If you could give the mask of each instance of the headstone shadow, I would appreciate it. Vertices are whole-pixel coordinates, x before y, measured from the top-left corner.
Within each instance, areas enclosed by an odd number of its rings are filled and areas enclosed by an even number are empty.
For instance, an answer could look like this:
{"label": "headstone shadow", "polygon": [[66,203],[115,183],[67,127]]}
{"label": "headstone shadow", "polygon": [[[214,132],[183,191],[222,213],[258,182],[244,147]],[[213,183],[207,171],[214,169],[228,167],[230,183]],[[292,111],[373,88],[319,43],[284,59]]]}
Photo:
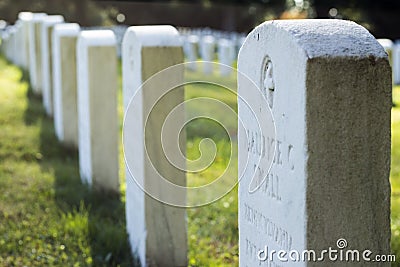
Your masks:
{"label": "headstone shadow", "polygon": [[[40,124],[40,142],[38,154],[40,158],[40,165],[43,171],[54,173],[54,200],[63,214],[72,214],[86,211],[88,215],[88,241],[94,266],[139,266],[137,265],[132,265],[133,260],[130,254],[125,219],[125,205],[121,200],[121,196],[104,192],[99,192],[93,191],[86,185],[82,184],[79,174],[79,170],[78,151],[64,146],[58,141],[55,135],[54,128],[53,119],[46,116],[41,100],[41,97],[34,94],[31,88],[27,92],[28,104],[24,116],[25,123],[29,125],[37,123]],[[27,81],[28,76],[25,72],[21,80]]]}

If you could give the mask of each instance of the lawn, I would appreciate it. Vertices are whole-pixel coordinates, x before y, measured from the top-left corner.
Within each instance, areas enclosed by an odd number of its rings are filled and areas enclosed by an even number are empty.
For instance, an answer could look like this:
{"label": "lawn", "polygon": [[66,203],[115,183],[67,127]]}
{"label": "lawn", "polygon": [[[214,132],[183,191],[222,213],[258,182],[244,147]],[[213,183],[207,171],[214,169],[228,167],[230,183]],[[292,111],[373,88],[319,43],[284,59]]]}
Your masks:
{"label": "lawn", "polygon": [[[121,196],[95,194],[80,183],[77,152],[60,145],[55,137],[52,120],[46,116],[40,99],[32,94],[23,72],[0,58],[0,259],[0,266],[130,266],[133,260],[130,256],[125,224],[125,196],[123,158],[122,151],[120,160]],[[237,187],[220,200],[200,208],[188,209],[189,266],[236,266],[238,262]],[[230,142],[224,129],[210,120],[198,119],[187,125],[187,155],[189,159],[195,159],[200,156],[199,145],[202,138],[212,138],[216,144],[217,150],[215,161],[207,171],[188,175],[188,185],[206,184],[218,177],[228,167],[231,150],[237,151],[237,141],[234,137]],[[393,133],[391,182],[392,186],[392,249],[400,256],[400,86],[394,89],[394,99],[397,104],[392,113],[392,127]],[[186,100],[197,97],[208,97],[221,100],[237,112],[236,98],[235,93],[217,85],[192,84],[185,87]],[[186,77],[187,81],[204,80],[222,84],[235,90],[235,77],[223,78],[187,73]],[[235,132],[236,118],[228,118],[226,127]],[[198,107],[194,105],[188,107],[188,112],[201,112],[209,107]],[[237,160],[228,171],[234,178],[237,170]],[[120,117],[122,122],[122,109],[120,104]],[[211,109],[211,113],[219,112]],[[121,92],[119,98],[121,104]]]}
{"label": "lawn", "polygon": [[125,227],[125,210],[123,201],[116,196],[93,193],[80,183],[77,152],[63,147],[57,141],[54,132],[52,120],[45,116],[40,98],[33,96],[23,74],[19,69],[8,64],[2,57],[0,63],[0,198],[0,266],[130,266],[131,260]]}
{"label": "lawn", "polygon": [[[125,222],[125,194],[122,147],[120,159],[121,196],[97,194],[81,184],[79,176],[78,153],[59,144],[55,136],[52,119],[46,117],[40,98],[32,94],[26,76],[20,69],[0,58],[0,234],[0,266],[131,266],[132,259],[127,241]],[[237,264],[238,256],[237,215],[237,191],[235,189],[221,200],[206,207],[188,210],[189,242],[190,249],[189,259],[191,266],[231,266]],[[207,172],[188,176],[188,183],[192,185],[208,183],[225,170],[229,157],[230,146],[224,130],[218,129],[214,130],[216,125],[209,121],[197,120],[187,126],[188,139],[188,157],[194,159],[198,157],[198,144],[202,138],[207,137],[215,139],[218,149],[215,162]],[[236,96],[232,93],[226,94],[226,89],[214,86],[204,86],[203,92],[199,92],[199,85],[188,85],[186,92],[186,98],[205,96],[220,99],[236,110]],[[120,105],[119,111],[122,130],[122,105]],[[199,79],[189,73],[188,80]],[[236,122],[232,119],[229,127],[235,127]],[[226,80],[234,85],[232,77]],[[122,103],[121,91],[118,99]],[[237,164],[232,171],[236,174]]]}
{"label": "lawn", "polygon": [[[396,259],[400,259],[400,86],[394,87],[393,95],[394,101],[396,105],[392,110],[392,153],[391,176],[391,180],[392,196],[391,200],[392,220],[392,251],[396,253]],[[399,262],[392,266],[400,266]]]}

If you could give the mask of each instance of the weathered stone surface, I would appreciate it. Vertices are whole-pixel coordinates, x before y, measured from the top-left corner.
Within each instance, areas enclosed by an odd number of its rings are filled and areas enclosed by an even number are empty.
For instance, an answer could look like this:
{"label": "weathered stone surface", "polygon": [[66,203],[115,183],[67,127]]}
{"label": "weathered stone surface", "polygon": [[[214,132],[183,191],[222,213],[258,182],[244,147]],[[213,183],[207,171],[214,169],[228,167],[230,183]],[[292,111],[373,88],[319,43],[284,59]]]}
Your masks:
{"label": "weathered stone surface", "polygon": [[80,173],[82,180],[96,189],[119,192],[118,159],[119,155],[118,150],[118,140],[119,132],[117,110],[117,91],[118,87],[117,76],[117,62],[116,41],[115,36],[111,30],[97,30],[95,31],[82,31],[78,37],[77,48],[77,64],[78,100],[79,157]]}
{"label": "weathered stone surface", "polygon": [[[390,254],[390,186],[389,182],[390,154],[391,69],[384,50],[367,30],[352,22],[337,20],[295,20],[291,21],[270,21],[259,26],[250,33],[239,53],[238,70],[249,77],[260,89],[265,98],[265,104],[271,107],[276,129],[275,137],[254,132],[251,118],[261,110],[258,102],[254,103],[254,97],[241,76],[238,76],[239,116],[243,123],[239,130],[239,212],[240,266],[333,266],[366,266],[366,262],[329,262],[327,254],[324,262],[279,262],[276,253],[272,263],[270,257],[265,261],[259,261],[259,252],[266,249],[291,251],[316,250],[318,257],[321,251],[330,247],[337,250],[337,240],[343,238],[347,240],[347,249],[363,251],[367,249],[376,254]],[[257,191],[249,194],[249,185],[253,176],[267,176]],[[258,164],[258,160],[272,157],[274,161],[270,170],[268,165]],[[382,263],[378,266],[389,266],[391,263]]]}

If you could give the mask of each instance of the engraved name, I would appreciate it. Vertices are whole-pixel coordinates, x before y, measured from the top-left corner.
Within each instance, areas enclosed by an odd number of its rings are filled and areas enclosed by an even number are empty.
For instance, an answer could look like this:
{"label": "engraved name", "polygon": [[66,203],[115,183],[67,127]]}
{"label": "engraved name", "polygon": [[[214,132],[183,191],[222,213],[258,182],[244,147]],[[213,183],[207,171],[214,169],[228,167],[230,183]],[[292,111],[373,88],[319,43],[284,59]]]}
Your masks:
{"label": "engraved name", "polygon": [[255,176],[254,176],[258,185],[261,185],[260,190],[270,198],[277,201],[282,201],[279,184],[279,176],[275,174],[271,171],[268,173],[265,172],[265,170],[255,164],[254,163],[254,168]]}
{"label": "engraved name", "polygon": [[245,203],[244,204],[244,215],[245,221],[260,232],[268,237],[268,239],[278,245],[282,250],[290,251],[292,247],[293,239],[291,235],[282,227],[278,225],[266,216],[261,212],[256,209]]}
{"label": "engraved name", "polygon": [[[260,262],[257,264],[262,265],[268,267],[280,267],[283,266],[276,263],[273,261],[260,261],[259,257],[258,259],[258,254],[260,250],[264,249],[257,246],[257,245],[247,238],[245,240],[246,244],[246,248],[245,252],[246,256],[249,261],[256,261]],[[250,265],[245,265],[248,266]]]}
{"label": "engraved name", "polygon": [[[294,148],[292,144],[287,144],[275,138],[270,137],[266,137],[259,132],[246,129],[248,141],[247,144],[247,150],[251,153],[262,158],[268,157],[267,158],[268,161],[272,159],[272,162],[278,166],[286,167],[290,170],[294,170],[295,166],[293,160],[293,156]],[[275,156],[274,153],[274,148],[275,149]]]}

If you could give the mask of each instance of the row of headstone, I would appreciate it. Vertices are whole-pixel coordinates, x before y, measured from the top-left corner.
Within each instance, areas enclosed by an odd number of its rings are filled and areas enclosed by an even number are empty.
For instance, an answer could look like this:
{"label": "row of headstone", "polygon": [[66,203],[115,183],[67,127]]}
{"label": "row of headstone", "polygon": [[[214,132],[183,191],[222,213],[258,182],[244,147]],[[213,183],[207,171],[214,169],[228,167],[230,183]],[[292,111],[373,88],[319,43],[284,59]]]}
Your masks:
{"label": "row of headstone", "polygon": [[[239,164],[239,251],[240,266],[282,266],[286,265],[313,266],[314,262],[281,262],[279,258],[267,257],[270,251],[298,252],[314,250],[318,253],[332,247],[369,250],[376,254],[388,255],[390,251],[390,140],[391,72],[387,54],[372,35],[355,23],[337,20],[303,20],[299,21],[272,21],[260,25],[249,34],[242,47],[238,58]],[[126,166],[126,208],[127,228],[132,251],[144,266],[187,266],[187,230],[185,209],[165,204],[161,200],[185,202],[186,173],[179,168],[186,165],[181,153],[165,156],[163,145],[185,144],[185,136],[173,134],[184,124],[185,112],[176,113],[169,127],[163,127],[171,111],[184,102],[183,90],[173,90],[170,96],[165,89],[183,83],[183,68],[174,69],[174,73],[155,78],[154,74],[183,62],[183,44],[178,31],[171,26],[131,26],[126,32],[122,43],[123,103],[125,112],[124,147]],[[78,24],[63,23],[60,17],[47,18],[46,14],[31,14],[20,26],[26,23],[29,34],[18,31],[13,35],[19,46],[27,49],[29,56],[19,59],[22,66],[29,66],[34,94],[44,93],[43,84],[51,79],[48,105],[52,107],[57,137],[64,143],[78,146],[81,179],[96,188],[118,191],[117,58],[115,34],[110,30],[81,31]],[[12,45],[1,46],[6,55],[15,56]],[[170,183],[183,187],[179,194],[170,189]],[[154,107],[159,97],[164,95],[169,99]],[[365,261],[351,262],[352,266],[365,266]],[[330,266],[329,258],[325,258],[321,264]],[[51,63],[51,68],[43,68],[47,61]],[[47,49],[42,49],[47,42]]]}
{"label": "row of headstone", "polygon": [[127,25],[113,25],[115,26],[105,27],[98,26],[96,27],[83,27],[82,30],[112,30],[116,38],[117,46],[117,54],[120,59],[122,55],[122,54],[121,50],[123,37],[128,27]]}
{"label": "row of headstone", "polygon": [[[214,71],[212,68],[213,64],[207,64],[207,62],[211,62],[217,59],[221,65],[220,66],[219,72],[221,76],[226,76],[232,73],[233,64],[237,59],[238,52],[245,39],[244,34],[217,31],[209,29],[197,29],[179,28],[183,42],[184,51],[187,61],[192,62],[197,61],[199,58],[205,62],[202,66],[202,70],[204,74],[210,74]],[[199,65],[195,63],[187,64],[187,68],[192,71],[196,71]]]}
{"label": "row of headstone", "polygon": [[378,39],[378,41],[388,54],[390,63],[391,63],[392,69],[393,84],[399,85],[400,83],[400,39],[395,42],[389,39]]}
{"label": "row of headstone", "polygon": [[[119,192],[119,154],[118,143],[119,131],[117,99],[118,88],[117,65],[117,39],[113,31],[96,29],[82,30],[77,23],[64,23],[63,16],[50,16],[45,13],[20,13],[20,24],[26,26],[26,32],[18,29],[13,35],[16,41],[9,45],[1,45],[7,57],[20,66],[29,71],[33,93],[43,96],[43,104],[47,115],[54,118],[54,125],[57,138],[66,146],[78,148],[79,153],[79,168],[82,181],[97,190]],[[163,204],[146,195],[133,181],[132,174],[144,181],[157,174],[148,167],[151,163],[144,157],[145,149],[157,152],[155,157],[161,160],[161,147],[150,142],[144,149],[144,136],[140,135],[145,123],[141,117],[134,120],[138,122],[128,132],[137,136],[133,147],[135,168],[132,173],[126,169],[127,183],[126,206],[127,225],[132,251],[140,260],[143,266],[187,266],[187,248],[186,211]],[[178,31],[171,26],[151,26],[147,27],[130,27],[125,35],[123,46],[124,108],[128,109],[129,100],[141,83],[154,74],[167,67],[183,62],[183,50]],[[144,91],[142,103],[135,108],[140,108],[139,115],[150,109],[150,101],[154,94]],[[17,53],[13,46],[16,42],[27,51],[23,61],[15,60]],[[175,95],[174,102],[163,106],[164,112],[184,99],[183,90]],[[186,184],[186,175],[182,172],[177,172],[170,168],[172,174],[179,183]],[[158,118],[153,118],[149,132],[155,134],[159,133]],[[168,231],[164,228],[166,222],[169,226]],[[183,79],[183,67],[179,77]],[[153,186],[161,189],[163,184]],[[156,90],[160,87],[154,87],[150,90]]]}
{"label": "row of headstone", "polygon": [[[207,62],[217,60],[223,65],[233,67],[233,63],[237,60],[237,55],[240,48],[243,43],[245,38],[243,34],[235,33],[229,33],[207,29],[194,29],[180,28],[182,38],[185,56],[188,62],[198,61],[200,59]],[[38,13],[34,14],[27,12],[21,12],[17,23],[7,33],[3,35],[3,39],[7,40],[11,38],[11,45],[14,49],[8,49],[9,52],[15,54],[15,63],[20,66],[28,69],[29,60],[25,59],[29,53],[18,44],[23,43],[13,37],[17,31],[23,31],[27,35],[29,31],[27,21],[36,19],[45,14]],[[109,27],[86,27],[81,30],[100,30],[109,29],[113,31],[117,40],[117,51],[118,57],[121,57],[121,49],[122,39],[128,26],[124,25]],[[43,27],[51,30],[50,24],[59,23],[61,18],[57,16],[47,16],[49,21],[45,23],[48,25]],[[231,68],[220,66],[219,73],[223,76],[229,75],[233,72]],[[202,70],[205,74],[211,74],[214,70],[210,67],[213,65],[204,63]],[[191,63],[187,64],[188,70],[196,71],[199,67],[197,63]],[[40,65],[42,60],[45,68],[47,67],[46,59],[38,59],[35,64]],[[47,92],[47,84],[48,78],[43,80],[43,91]],[[41,79],[38,80],[38,85],[36,85],[36,80],[33,79],[34,88],[38,87],[41,88]],[[51,114],[52,111],[47,108],[45,110]],[[44,32],[43,35],[45,39],[48,33]],[[44,98],[49,99],[46,92]],[[33,14],[35,18],[30,18]],[[16,51],[22,51],[19,53]],[[10,51],[15,50],[15,52]]]}
{"label": "row of headstone", "polygon": [[57,15],[48,15],[44,13],[21,12],[13,31],[8,32],[9,36],[3,36],[2,50],[7,57],[14,63],[29,71],[30,84],[34,94],[42,96],[44,108],[48,116],[53,117],[56,135],[64,145],[79,148],[80,170],[82,180],[95,187],[119,192],[118,159],[118,129],[117,106],[117,59],[115,34],[111,31],[81,31],[78,24],[70,23],[64,23],[64,17]]}

